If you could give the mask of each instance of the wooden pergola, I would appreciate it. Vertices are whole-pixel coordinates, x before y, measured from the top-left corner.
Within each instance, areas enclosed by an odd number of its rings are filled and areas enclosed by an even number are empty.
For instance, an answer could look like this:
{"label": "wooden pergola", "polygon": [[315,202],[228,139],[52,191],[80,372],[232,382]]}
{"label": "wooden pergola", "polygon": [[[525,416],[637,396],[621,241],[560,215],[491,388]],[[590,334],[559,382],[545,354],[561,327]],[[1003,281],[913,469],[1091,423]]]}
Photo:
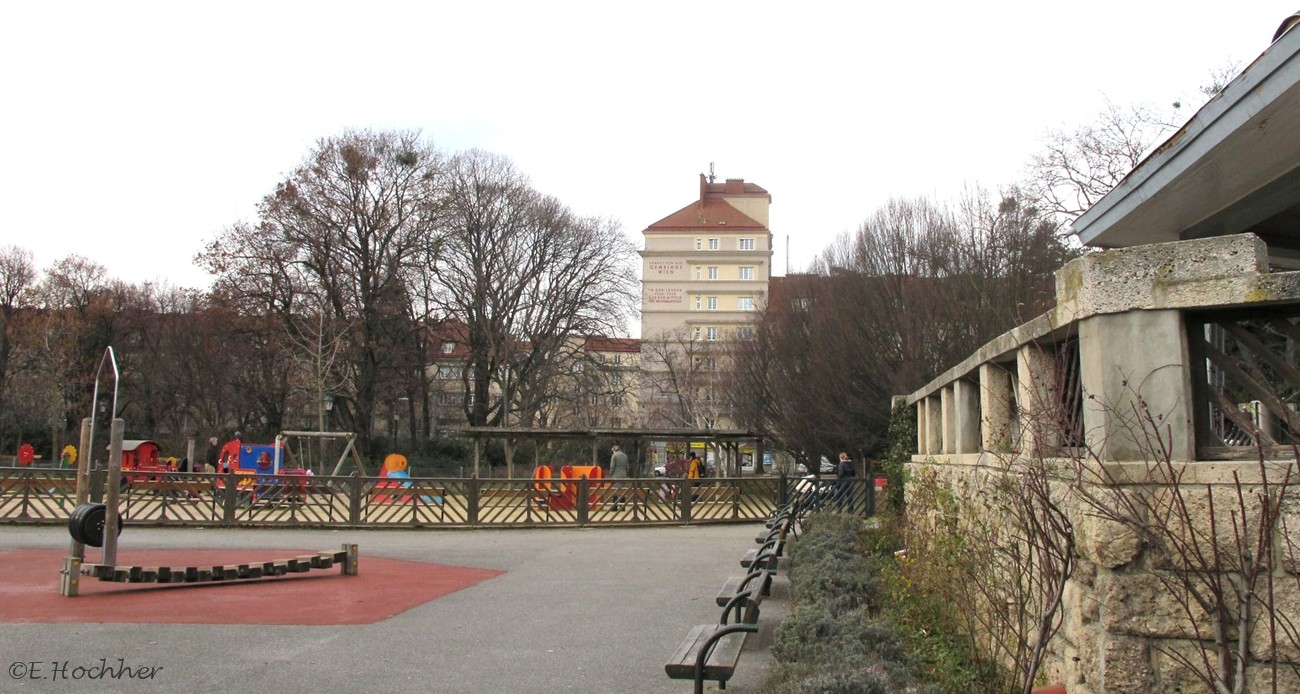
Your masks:
{"label": "wooden pergola", "polygon": [[[721,452],[738,453],[742,443],[752,442],[755,448],[755,461],[763,460],[766,437],[764,433],[744,430],[698,429],[545,429],[522,427],[464,427],[444,429],[442,433],[449,436],[467,438],[473,441],[473,475],[478,478],[483,447],[486,442],[497,439],[504,440],[508,448],[516,440],[544,441],[572,440],[589,441],[591,465],[599,465],[600,443],[618,441],[621,445],[633,444],[642,450],[645,443],[661,441],[701,442],[716,446]],[[514,478],[512,456],[508,455],[509,466],[508,475]],[[762,465],[755,465],[755,475],[762,470]]]}

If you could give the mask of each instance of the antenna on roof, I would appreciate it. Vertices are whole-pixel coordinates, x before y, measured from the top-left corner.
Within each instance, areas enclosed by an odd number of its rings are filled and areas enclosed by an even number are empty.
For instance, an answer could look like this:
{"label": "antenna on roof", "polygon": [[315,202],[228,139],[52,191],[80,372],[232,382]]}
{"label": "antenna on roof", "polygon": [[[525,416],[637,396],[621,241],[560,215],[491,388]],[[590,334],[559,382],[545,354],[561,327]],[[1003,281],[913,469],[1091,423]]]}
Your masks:
{"label": "antenna on roof", "polygon": [[714,163],[710,161],[709,169],[708,183],[713,183],[716,177],[714,171]]}

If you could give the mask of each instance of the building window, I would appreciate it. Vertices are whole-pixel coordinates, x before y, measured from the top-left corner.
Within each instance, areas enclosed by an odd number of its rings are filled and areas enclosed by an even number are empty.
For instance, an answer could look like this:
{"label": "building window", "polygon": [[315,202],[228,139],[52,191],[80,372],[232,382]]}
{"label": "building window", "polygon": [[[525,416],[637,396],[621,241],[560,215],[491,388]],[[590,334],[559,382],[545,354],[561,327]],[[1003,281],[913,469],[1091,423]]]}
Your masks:
{"label": "building window", "polygon": [[718,238],[708,238],[708,250],[713,251],[719,250],[720,244]]}
{"label": "building window", "polygon": [[693,340],[698,341],[701,339],[701,328],[696,326],[693,330]]}
{"label": "building window", "polygon": [[742,311],[750,311],[754,310],[753,297],[739,297],[737,308]]}
{"label": "building window", "polygon": [[739,280],[754,280],[754,267],[739,267]]}
{"label": "building window", "polygon": [[699,238],[695,238],[695,250],[699,251],[703,249],[703,239]]}
{"label": "building window", "polygon": [[699,266],[695,266],[695,278],[697,281],[702,279],[702,273],[703,269]]}
{"label": "building window", "polygon": [[458,368],[454,366],[439,366],[438,377],[441,379],[453,379],[457,377]]}
{"label": "building window", "polygon": [[752,340],[754,335],[753,328],[749,326],[743,326],[737,329],[737,334],[740,340]]}
{"label": "building window", "polygon": [[615,394],[611,396],[611,405],[616,406],[621,406],[623,403],[623,396],[620,394]]}
{"label": "building window", "polygon": [[751,251],[755,250],[755,238],[740,238],[738,241],[738,249],[742,251]]}
{"label": "building window", "polygon": [[712,326],[707,328],[706,333],[706,340],[710,341],[714,341],[718,339],[718,328]]}
{"label": "building window", "polygon": [[718,302],[717,297],[713,296],[707,297],[707,309],[711,311],[716,311],[718,307]]}
{"label": "building window", "polygon": [[450,406],[459,404],[461,400],[461,396],[457,393],[453,392],[440,392],[438,398],[439,405]]}
{"label": "building window", "polygon": [[708,280],[717,280],[719,277],[719,268],[715,266],[709,266],[708,269]]}
{"label": "building window", "polygon": [[622,373],[615,373],[611,375],[611,383],[614,385],[622,385],[624,381]]}
{"label": "building window", "polygon": [[622,423],[622,419],[623,418],[616,416],[611,419],[611,426],[614,428],[622,428],[623,424]]}
{"label": "building window", "polygon": [[455,342],[441,342],[441,350],[443,354],[451,354],[454,350],[455,346]]}
{"label": "building window", "polygon": [[702,297],[698,295],[694,297],[694,307],[697,311],[702,309]]}

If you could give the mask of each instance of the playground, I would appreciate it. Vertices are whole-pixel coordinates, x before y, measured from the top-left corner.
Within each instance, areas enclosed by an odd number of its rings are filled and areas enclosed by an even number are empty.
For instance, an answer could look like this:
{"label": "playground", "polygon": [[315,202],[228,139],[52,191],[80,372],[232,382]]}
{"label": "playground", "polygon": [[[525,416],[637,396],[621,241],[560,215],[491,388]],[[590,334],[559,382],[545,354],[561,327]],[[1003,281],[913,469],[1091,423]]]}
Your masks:
{"label": "playground", "polygon": [[[7,691],[54,692],[173,691],[178,689],[252,687],[273,691],[365,689],[374,692],[559,692],[686,692],[690,685],[663,677],[663,663],[685,624],[717,619],[717,608],[709,598],[736,568],[731,549],[753,543],[755,524],[480,530],[431,533],[358,530],[131,528],[121,561],[151,562],[171,556],[236,561],[243,557],[289,556],[350,543],[361,547],[360,571],[354,576],[325,571],[250,581],[173,585],[85,582],[77,598],[59,596],[57,565],[69,542],[66,527],[10,526],[0,538],[0,567],[13,574],[17,557],[43,557],[25,579],[16,574],[0,577],[0,623],[8,636],[0,644],[4,664],[45,663],[44,676],[51,674],[49,662],[91,667],[101,661],[162,669],[147,682],[25,680]],[[766,625],[727,692],[755,692],[765,673],[770,627]],[[788,598],[782,581],[764,606],[765,624],[776,624]]]}

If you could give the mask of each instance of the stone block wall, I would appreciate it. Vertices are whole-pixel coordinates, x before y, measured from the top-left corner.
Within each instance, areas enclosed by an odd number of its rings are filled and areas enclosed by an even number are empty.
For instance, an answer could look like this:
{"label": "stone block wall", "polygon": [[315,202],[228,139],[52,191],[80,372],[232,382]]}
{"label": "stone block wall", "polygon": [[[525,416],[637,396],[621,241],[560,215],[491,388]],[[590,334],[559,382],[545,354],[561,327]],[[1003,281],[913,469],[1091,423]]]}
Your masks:
{"label": "stone block wall", "polygon": [[[1276,662],[1279,691],[1300,691],[1300,681],[1290,663],[1300,663],[1300,575],[1300,473],[1294,455],[1267,460],[1197,460],[1195,380],[1205,378],[1192,364],[1184,315],[1189,311],[1300,305],[1300,273],[1268,273],[1267,247],[1251,234],[1092,253],[1068,265],[1057,274],[1056,308],[998,338],[908,398],[918,413],[918,449],[909,468],[909,479],[935,479],[971,509],[996,514],[980,497],[992,476],[1017,476],[1025,465],[1045,465],[1053,472],[1053,497],[1071,522],[1077,567],[1065,587],[1061,629],[1049,645],[1044,674],[1049,681],[1065,682],[1070,692],[1207,691],[1194,673],[1213,644],[1212,615],[1186,595],[1187,585],[1203,589],[1204,571],[1217,567],[1229,585],[1239,584],[1243,550],[1252,554],[1260,536],[1261,497],[1281,500],[1279,522],[1267,528],[1260,586],[1271,585],[1272,611],[1266,609],[1267,589],[1257,587],[1245,628],[1247,691],[1270,691]],[[1061,360],[1068,340],[1078,392],[1077,434],[1065,435]],[[1270,618],[1295,625],[1275,646],[1269,645]],[[1223,607],[1234,640],[1240,600]],[[1167,548],[1194,537],[1196,551]],[[908,513],[922,519],[928,511],[909,507]]]}

